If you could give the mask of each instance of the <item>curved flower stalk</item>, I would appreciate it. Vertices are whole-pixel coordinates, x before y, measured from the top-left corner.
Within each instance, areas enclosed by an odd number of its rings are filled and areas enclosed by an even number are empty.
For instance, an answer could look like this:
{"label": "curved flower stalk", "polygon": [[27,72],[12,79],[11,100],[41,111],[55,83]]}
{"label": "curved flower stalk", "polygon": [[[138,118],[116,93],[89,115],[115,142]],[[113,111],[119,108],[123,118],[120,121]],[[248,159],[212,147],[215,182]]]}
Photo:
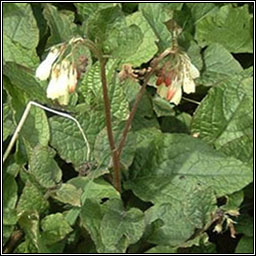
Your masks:
{"label": "curved flower stalk", "polygon": [[184,52],[180,52],[172,56],[168,56],[168,58],[162,66],[162,67],[158,69],[157,76],[156,84],[157,88],[157,93],[163,98],[177,105],[179,104],[182,96],[182,91],[188,94],[190,93],[194,93],[196,85],[194,81],[200,74],[197,68],[192,64],[190,59],[188,55]]}

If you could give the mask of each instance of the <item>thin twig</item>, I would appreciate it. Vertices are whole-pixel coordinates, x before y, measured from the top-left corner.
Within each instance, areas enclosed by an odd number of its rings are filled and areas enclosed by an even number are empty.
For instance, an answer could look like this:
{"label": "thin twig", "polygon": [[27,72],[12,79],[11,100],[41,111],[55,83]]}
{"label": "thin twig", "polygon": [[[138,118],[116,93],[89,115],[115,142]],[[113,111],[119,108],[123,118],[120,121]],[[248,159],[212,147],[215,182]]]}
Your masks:
{"label": "thin twig", "polygon": [[23,231],[21,230],[17,230],[13,232],[5,246],[3,250],[4,255],[5,254],[10,253],[14,252],[13,251],[17,246],[17,245],[23,237],[24,235]]}
{"label": "thin twig", "polygon": [[109,99],[108,94],[107,82],[106,75],[106,59],[102,58],[99,59],[100,63],[100,69],[102,86],[103,90],[104,103],[106,122],[108,139],[112,155],[113,166],[114,172],[114,185],[116,189],[120,192],[121,192],[120,170],[120,165],[118,152],[115,146],[115,144],[112,127],[111,116],[111,108]]}
{"label": "thin twig", "polygon": [[195,104],[200,105],[200,102],[197,101],[189,98],[187,98],[183,96],[182,99],[184,99],[184,100]]}
{"label": "thin twig", "polygon": [[157,58],[153,59],[150,65],[151,66],[151,70],[149,71],[145,77],[143,84],[138,94],[137,95],[131,111],[125,125],[122,135],[121,139],[118,146],[118,155],[120,159],[122,152],[122,151],[124,147],[132,121],[134,117],[140,101],[141,100],[143,96],[150,78],[155,71],[159,62],[165,57],[170,54],[175,53],[175,51],[170,49],[167,49],[161,54]]}
{"label": "thin twig", "polygon": [[3,158],[3,162],[5,162],[5,161],[9,155],[13,147],[24,124],[29,113],[30,109],[32,105],[36,106],[49,112],[51,112],[60,116],[70,119],[76,123],[82,135],[86,145],[87,149],[87,161],[91,160],[90,159],[90,146],[86,136],[79,122],[75,118],[70,115],[69,114],[54,110],[50,108],[44,106],[36,102],[32,101],[30,101],[27,105],[25,110],[18,124],[16,129],[8,146],[4,154]]}

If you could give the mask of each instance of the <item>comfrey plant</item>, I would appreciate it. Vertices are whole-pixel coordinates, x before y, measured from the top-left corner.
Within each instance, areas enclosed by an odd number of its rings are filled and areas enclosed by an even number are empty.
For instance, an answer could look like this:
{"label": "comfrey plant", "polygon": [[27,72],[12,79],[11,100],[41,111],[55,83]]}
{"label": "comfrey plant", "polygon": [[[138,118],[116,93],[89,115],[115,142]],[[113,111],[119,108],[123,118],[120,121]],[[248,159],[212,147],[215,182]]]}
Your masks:
{"label": "comfrey plant", "polygon": [[235,252],[239,253],[253,243],[252,216],[253,144],[253,84],[251,54],[253,50],[252,21],[249,4],[179,3],[3,3],[3,10],[3,61],[3,123],[3,147],[5,151],[3,158],[3,195],[4,253],[85,253],[179,253],[212,252],[222,253],[211,241],[223,236],[233,245],[242,243]]}
{"label": "comfrey plant", "polygon": [[[196,86],[194,80],[199,77],[199,72],[196,67],[192,64],[190,58],[186,53],[181,51],[177,45],[177,38],[173,38],[173,46],[167,49],[157,57],[152,60],[150,66],[147,70],[134,70],[131,65],[127,64],[122,65],[122,69],[119,74],[120,82],[131,78],[135,80],[139,77],[136,73],[144,73],[145,76],[144,81],[127,121],[118,147],[117,147],[113,136],[110,105],[108,93],[105,67],[107,59],[92,41],[80,37],[73,38],[67,43],[63,43],[57,46],[52,46],[46,58],[41,63],[36,70],[35,76],[41,80],[46,80],[50,78],[46,93],[49,99],[56,100],[62,105],[68,105],[70,94],[74,92],[79,79],[81,75],[81,65],[84,67],[82,71],[85,72],[88,61],[86,57],[82,59],[82,63],[74,60],[74,55],[73,50],[83,44],[90,49],[100,61],[101,73],[101,78],[103,89],[103,93],[105,109],[106,122],[110,147],[112,151],[112,158],[114,173],[114,184],[117,190],[121,192],[120,167],[120,158],[131,124],[139,103],[145,91],[148,82],[152,75],[157,75],[156,85],[158,94],[166,100],[177,105],[180,103],[182,96],[182,90],[186,93],[194,93]],[[80,59],[85,56],[79,56],[79,61]]]}

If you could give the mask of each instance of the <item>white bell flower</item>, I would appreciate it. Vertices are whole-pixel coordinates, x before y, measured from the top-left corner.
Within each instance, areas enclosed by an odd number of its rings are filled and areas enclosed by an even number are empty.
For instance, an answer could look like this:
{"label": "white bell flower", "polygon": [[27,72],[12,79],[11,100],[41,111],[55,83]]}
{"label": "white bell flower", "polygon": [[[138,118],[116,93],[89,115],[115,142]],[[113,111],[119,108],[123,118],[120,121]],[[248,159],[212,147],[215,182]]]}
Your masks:
{"label": "white bell flower", "polygon": [[194,81],[190,75],[191,74],[185,73],[183,80],[183,88],[184,92],[188,94],[193,93],[195,93],[196,89],[196,85],[195,85]]}
{"label": "white bell flower", "polygon": [[193,80],[194,79],[195,79],[199,77],[200,75],[200,73],[198,69],[190,62],[190,74]]}
{"label": "white bell flower", "polygon": [[55,61],[58,57],[60,53],[60,52],[57,48],[53,48],[48,54],[45,60],[42,62],[41,63],[36,70],[36,75],[35,73],[36,78],[41,79],[39,80],[44,80],[48,79],[49,76],[52,68],[52,66]]}
{"label": "white bell flower", "polygon": [[66,96],[68,93],[69,95],[69,75],[68,62],[64,61],[63,62],[61,65],[62,66],[58,65],[53,69],[52,74],[52,76],[47,89],[47,97],[54,100],[54,99],[58,99],[59,97]]}
{"label": "white bell flower", "polygon": [[171,97],[170,102],[176,104],[174,105],[178,105],[180,103],[182,96],[182,92],[181,87],[176,87],[178,88],[175,88],[172,98]]}
{"label": "white bell flower", "polygon": [[163,98],[164,98],[170,102],[176,104],[174,105],[178,105],[180,103],[182,96],[182,92],[181,85],[180,81],[176,77],[172,82],[170,86],[166,86],[165,84],[162,84],[157,87],[157,93]]}

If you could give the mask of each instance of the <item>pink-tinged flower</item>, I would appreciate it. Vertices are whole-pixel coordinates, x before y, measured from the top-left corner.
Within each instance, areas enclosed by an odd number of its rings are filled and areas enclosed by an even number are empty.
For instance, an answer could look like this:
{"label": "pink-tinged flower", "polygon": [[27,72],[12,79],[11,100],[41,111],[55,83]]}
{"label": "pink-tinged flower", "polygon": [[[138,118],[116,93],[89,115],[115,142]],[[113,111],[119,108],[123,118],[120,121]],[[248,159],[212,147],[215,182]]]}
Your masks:
{"label": "pink-tinged flower", "polygon": [[50,75],[53,63],[55,62],[58,57],[60,53],[59,49],[55,48],[53,48],[48,54],[45,60],[42,62],[41,63],[36,70],[36,75],[35,73],[36,78],[40,79],[41,80],[47,80]]}
{"label": "pink-tinged flower", "polygon": [[69,93],[73,93],[74,92],[78,81],[77,78],[78,74],[77,76],[77,72],[76,68],[72,67],[71,67],[69,71],[68,86]]}
{"label": "pink-tinged flower", "polygon": [[175,104],[176,105],[178,105],[181,99],[182,95],[181,83],[180,82],[176,77],[171,83],[170,85],[166,86],[166,84],[161,84],[161,85],[157,87],[157,92],[161,97],[166,99],[168,101]]}
{"label": "pink-tinged flower", "polygon": [[158,72],[157,77],[158,75],[157,81],[156,79],[157,92],[161,97],[176,105],[180,103],[182,96],[182,90],[187,94],[195,92],[195,88],[196,86],[194,80],[195,78],[199,77],[200,74],[196,67],[192,64],[190,59],[186,53],[178,53],[175,58],[171,58],[165,62]]}

